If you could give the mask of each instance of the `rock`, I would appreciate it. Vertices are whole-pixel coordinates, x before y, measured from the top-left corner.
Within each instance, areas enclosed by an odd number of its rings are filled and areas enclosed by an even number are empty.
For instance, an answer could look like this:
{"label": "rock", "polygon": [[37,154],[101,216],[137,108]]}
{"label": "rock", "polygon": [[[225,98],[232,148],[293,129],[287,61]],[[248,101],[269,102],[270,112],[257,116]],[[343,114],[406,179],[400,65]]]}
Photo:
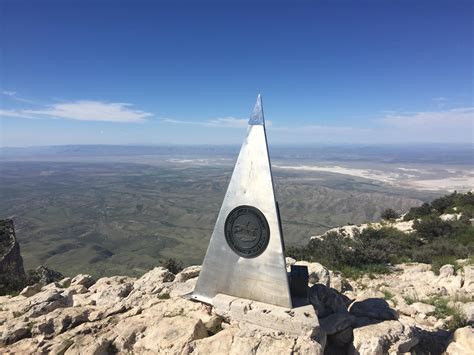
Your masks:
{"label": "rock", "polygon": [[61,309],[57,309],[46,315],[36,318],[32,327],[32,332],[34,335],[43,334],[47,335],[49,334],[53,334],[57,335],[88,321],[89,310],[85,308],[74,308]]}
{"label": "rock", "polygon": [[448,346],[446,350],[446,355],[458,355],[471,354],[474,348],[474,328],[470,326],[466,327],[460,328],[455,331],[453,335],[453,340]]}
{"label": "rock", "polygon": [[401,323],[397,321],[387,321],[354,329],[353,333],[354,337],[353,345],[355,354],[380,355],[390,353],[402,353],[407,352],[418,343],[419,339],[415,336],[413,331],[410,327],[406,327]]}
{"label": "rock", "polygon": [[328,338],[328,343],[329,343],[338,347],[343,347],[348,344],[352,343],[353,339],[353,330],[352,326],[347,328],[341,331],[331,335]]}
{"label": "rock", "polygon": [[58,282],[59,286],[59,287],[64,288],[66,288],[70,286],[72,278],[68,277],[66,277],[64,278]]}
{"label": "rock", "polygon": [[328,269],[319,263],[314,263],[303,261],[296,261],[295,265],[307,266],[308,268],[309,284],[313,284],[319,283],[329,287],[330,281],[330,275]]}
{"label": "rock", "polygon": [[71,296],[62,290],[58,289],[48,289],[32,296],[28,298],[28,302],[25,306],[24,311],[25,315],[29,317],[34,318],[53,311],[58,308],[62,308],[67,307],[72,305],[72,296]]}
{"label": "rock", "polygon": [[40,284],[33,284],[35,285],[27,286],[20,292],[20,295],[28,298],[36,294],[41,291],[42,285]]}
{"label": "rock", "polygon": [[132,279],[128,277],[118,276],[112,277],[107,277],[99,279],[94,285],[89,288],[89,290],[92,294],[88,299],[95,301],[95,304],[99,306],[114,306],[124,298],[129,295],[132,290],[134,285]]}
{"label": "rock", "polygon": [[97,337],[89,335],[90,336],[84,336],[74,340],[73,346],[68,347],[64,354],[66,355],[79,354],[102,355],[111,353],[108,350],[112,342],[104,337]]}
{"label": "rock", "polygon": [[79,274],[72,279],[70,283],[70,286],[76,286],[81,285],[88,289],[90,287],[95,283],[94,278],[93,280],[92,276],[83,274]]}
{"label": "rock", "polygon": [[13,220],[9,219],[0,220],[0,293],[5,293],[9,291],[16,291],[21,289],[24,285],[26,277],[23,264],[23,260],[21,256],[19,243],[17,241],[14,228]]}
{"label": "rock", "polygon": [[155,267],[154,269],[148,272],[141,277],[133,283],[133,288],[135,292],[138,291],[142,293],[151,294],[155,294],[159,292],[162,288],[162,284],[166,282],[172,282],[176,276],[166,269],[162,267]]}
{"label": "rock", "polygon": [[26,337],[30,336],[30,326],[28,322],[20,321],[15,322],[11,322],[7,324],[0,327],[0,345],[6,345],[11,344],[20,340]]}
{"label": "rock", "polygon": [[183,270],[175,276],[174,282],[185,282],[190,279],[192,279],[198,277],[202,267],[200,266],[189,266]]}
{"label": "rock", "polygon": [[314,306],[319,317],[323,318],[333,313],[342,312],[347,311],[347,307],[350,303],[350,301],[347,297],[328,287],[321,284],[316,284],[309,289],[309,299],[310,303]]}
{"label": "rock", "polygon": [[441,267],[439,271],[439,276],[442,277],[449,277],[454,276],[455,272],[454,265],[448,264],[446,264]]}
{"label": "rock", "polygon": [[43,285],[45,285],[62,280],[65,277],[60,273],[51,269],[50,269],[43,265],[42,265],[33,270],[28,272],[28,276],[29,282],[40,283]]}
{"label": "rock", "polygon": [[370,298],[360,301],[356,301],[352,303],[349,309],[350,313],[358,317],[367,317],[372,319],[385,320],[394,320],[398,319],[398,315],[396,311],[390,308],[388,304],[384,299],[374,298]]}
{"label": "rock", "polygon": [[355,320],[354,316],[347,312],[338,312],[340,313],[335,313],[328,316],[319,320],[321,327],[326,333],[326,334],[331,335],[342,331],[350,327]]}
{"label": "rock", "polygon": [[188,343],[198,339],[206,338],[208,335],[207,331],[202,321],[182,316],[175,316],[177,317],[163,318],[158,324],[147,327],[141,338],[137,341],[133,347],[135,353],[151,352],[158,353],[171,353],[180,354],[186,348]]}
{"label": "rock", "polygon": [[309,337],[316,338],[320,336],[320,328],[317,315],[314,309],[311,305],[295,308],[290,310],[285,308],[249,300],[234,297],[226,295],[219,294],[213,298],[214,312],[221,317],[234,321],[249,323],[258,326],[276,330],[288,334],[296,336],[304,335]]}
{"label": "rock", "polygon": [[427,315],[429,315],[435,312],[436,308],[435,306],[424,303],[419,302],[415,302],[408,307],[412,308],[416,313]]}
{"label": "rock", "polygon": [[170,297],[176,297],[183,296],[192,292],[194,289],[197,282],[197,278],[191,278],[185,282],[173,283],[170,287],[169,293]]}
{"label": "rock", "polygon": [[280,333],[268,332],[264,328],[246,329],[241,329],[236,326],[231,326],[211,337],[205,338],[191,343],[188,350],[194,355],[223,354],[235,355],[250,354],[255,354],[259,355],[268,354],[290,354],[301,355],[306,354],[323,355],[323,350],[320,344],[309,338],[304,337],[292,338]]}
{"label": "rock", "polygon": [[464,280],[463,289],[463,290],[472,295],[474,292],[474,265],[467,265],[463,267]]}
{"label": "rock", "polygon": [[330,282],[329,286],[337,291],[341,293],[343,293],[347,291],[352,291],[353,289],[352,285],[350,284],[348,280],[339,274],[334,273],[330,270]]}
{"label": "rock", "polygon": [[296,262],[296,260],[290,257],[286,257],[285,259],[287,271],[288,270],[289,272],[291,265],[294,265]]}
{"label": "rock", "polygon": [[469,303],[465,303],[460,307],[465,316],[468,323],[474,323],[474,302],[467,302]]}

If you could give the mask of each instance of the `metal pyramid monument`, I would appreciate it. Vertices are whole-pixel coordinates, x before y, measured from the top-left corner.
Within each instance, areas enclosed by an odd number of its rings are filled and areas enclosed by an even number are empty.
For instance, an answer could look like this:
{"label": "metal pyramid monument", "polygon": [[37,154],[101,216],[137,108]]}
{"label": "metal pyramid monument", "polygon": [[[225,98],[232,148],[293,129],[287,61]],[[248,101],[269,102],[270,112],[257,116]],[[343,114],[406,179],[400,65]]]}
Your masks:
{"label": "metal pyramid monument", "polygon": [[265,124],[261,96],[258,95],[256,104],[249,120],[247,136],[242,146],[221,208],[214,229],[192,298],[212,305],[212,298],[219,293],[290,308],[292,305],[288,278],[285,265],[284,246],[278,209],[275,198],[272,175],[265,129]]}

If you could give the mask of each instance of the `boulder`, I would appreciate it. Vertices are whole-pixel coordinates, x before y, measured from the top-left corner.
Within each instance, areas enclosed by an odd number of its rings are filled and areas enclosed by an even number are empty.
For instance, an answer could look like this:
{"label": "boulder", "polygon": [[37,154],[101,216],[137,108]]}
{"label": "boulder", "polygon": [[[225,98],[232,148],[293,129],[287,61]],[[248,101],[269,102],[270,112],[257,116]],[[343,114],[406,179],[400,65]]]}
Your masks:
{"label": "boulder", "polygon": [[271,354],[304,354],[323,355],[323,347],[318,343],[310,338],[304,337],[293,338],[281,333],[268,331],[266,328],[241,328],[236,325],[232,325],[213,336],[198,340],[190,343],[188,350],[194,355],[223,354],[235,355],[250,354],[262,355]]}
{"label": "boulder", "polygon": [[170,286],[169,293],[170,297],[176,297],[183,296],[192,292],[194,289],[197,282],[197,278],[191,278],[184,282],[175,282]]}
{"label": "boulder", "polygon": [[143,335],[133,346],[133,352],[138,353],[150,352],[151,353],[167,353],[180,354],[188,345],[191,342],[198,339],[206,338],[208,335],[206,328],[200,319],[197,320],[183,316],[174,316],[176,317],[164,318],[156,324],[148,326]]}
{"label": "boulder", "polygon": [[335,290],[328,287],[322,284],[316,284],[309,289],[309,299],[310,303],[314,306],[319,317],[323,318],[333,313],[341,312],[345,312],[350,302],[349,298],[340,293]]}
{"label": "boulder", "polygon": [[40,292],[42,288],[42,285],[40,284],[33,284],[35,285],[27,286],[20,292],[20,295],[28,298]]}
{"label": "boulder", "polygon": [[330,282],[329,286],[339,292],[342,293],[353,290],[353,288],[349,281],[341,275],[330,271]]}
{"label": "boulder", "polygon": [[329,287],[330,281],[330,274],[327,268],[320,264],[315,262],[298,261],[294,264],[308,267],[309,284],[315,284],[319,283]]}
{"label": "boulder", "polygon": [[81,274],[71,279],[70,286],[76,286],[81,285],[87,288],[91,287],[95,282],[95,280],[89,275]]}
{"label": "boulder", "polygon": [[474,302],[469,302],[461,305],[460,307],[465,316],[468,323],[474,323]]}
{"label": "boulder", "polygon": [[158,293],[157,289],[160,289],[162,284],[166,282],[172,282],[176,276],[165,268],[161,267],[155,267],[154,269],[148,272],[134,282],[133,287],[134,291],[138,291],[142,293],[150,294],[154,294]]}
{"label": "boulder", "polygon": [[190,279],[192,279],[198,277],[202,267],[197,265],[193,266],[191,266],[187,267],[177,274],[174,279],[174,282],[185,282]]}
{"label": "boulder", "polygon": [[69,295],[65,290],[59,289],[47,289],[28,298],[28,302],[23,310],[24,314],[29,317],[34,318],[53,311],[58,308],[64,308],[72,305],[72,295]]}
{"label": "boulder", "polygon": [[463,290],[467,292],[469,294],[474,294],[474,265],[465,265],[463,269],[464,279]]}
{"label": "boulder", "polygon": [[356,318],[351,314],[347,312],[339,312],[330,315],[324,318],[320,318],[320,323],[321,327],[327,335],[331,335],[342,331],[348,328],[352,325]]}
{"label": "boulder", "polygon": [[286,257],[285,260],[287,270],[290,271],[291,265],[294,265],[296,262],[296,260],[290,257]]}
{"label": "boulder", "polygon": [[354,339],[353,343],[354,347],[354,353],[364,355],[380,355],[390,353],[403,353],[407,352],[418,343],[419,339],[415,335],[413,329],[405,326],[398,321],[386,321],[354,329],[353,333]]}
{"label": "boulder", "polygon": [[454,265],[448,264],[446,264],[441,267],[439,271],[439,276],[442,277],[450,277],[454,276],[455,272],[455,270]]}
{"label": "boulder", "polygon": [[353,327],[349,327],[337,333],[328,336],[328,343],[337,347],[343,347],[353,342]]}
{"label": "boulder", "polygon": [[414,310],[415,313],[426,315],[429,315],[434,313],[436,309],[436,307],[432,305],[420,302],[416,302],[412,304],[409,307]]}
{"label": "boulder", "polygon": [[94,303],[99,306],[105,306],[110,307],[114,306],[124,298],[128,296],[132,290],[134,286],[132,278],[121,276],[115,276],[113,277],[107,277],[99,279],[94,285],[89,288],[91,295],[88,299],[96,302]]}
{"label": "boulder", "polygon": [[448,346],[446,350],[446,355],[458,355],[471,354],[474,348],[474,328],[470,326],[466,327],[460,328],[454,332],[452,342]]}
{"label": "boulder", "polygon": [[383,320],[394,320],[398,319],[398,315],[396,311],[390,308],[388,304],[384,299],[376,298],[370,298],[360,301],[356,301],[352,303],[349,309],[350,313],[358,317],[367,317],[372,319]]}
{"label": "boulder", "polygon": [[17,320],[19,321],[14,321],[0,326],[0,346],[3,346],[14,343],[26,337],[30,337],[30,325],[28,322]]}

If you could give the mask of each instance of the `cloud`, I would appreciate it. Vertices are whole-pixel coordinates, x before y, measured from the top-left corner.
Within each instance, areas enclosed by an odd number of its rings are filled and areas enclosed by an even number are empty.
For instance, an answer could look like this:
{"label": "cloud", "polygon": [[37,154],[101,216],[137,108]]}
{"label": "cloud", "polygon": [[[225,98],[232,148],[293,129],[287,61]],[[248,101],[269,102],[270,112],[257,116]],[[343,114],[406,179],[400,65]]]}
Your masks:
{"label": "cloud", "polygon": [[32,115],[28,114],[27,114],[20,110],[6,110],[0,109],[0,117],[7,117],[24,118],[33,119],[38,118]]}
{"label": "cloud", "polygon": [[36,103],[34,101],[17,96],[17,92],[16,91],[12,91],[4,90],[0,92],[0,94],[5,96],[9,99],[15,101],[32,104]]}
{"label": "cloud", "polygon": [[301,126],[287,127],[283,126],[277,127],[272,127],[271,130],[276,131],[291,132],[295,133],[312,134],[348,134],[367,133],[372,132],[371,128],[352,127],[346,126],[334,126],[312,125],[299,125]]}
{"label": "cloud", "polygon": [[146,118],[153,115],[150,113],[133,109],[131,104],[123,103],[110,103],[99,101],[75,101],[50,105],[40,109],[33,110],[29,109],[17,110],[0,110],[0,116],[12,117],[31,118],[37,119],[42,118],[65,119],[87,121],[96,121],[126,123],[133,123],[144,122]]}
{"label": "cloud", "polygon": [[472,127],[472,122],[474,115],[474,108],[470,107],[465,108],[459,108],[441,111],[426,111],[410,113],[389,114],[381,120],[384,124],[401,128],[435,128],[446,127],[453,128]]}
{"label": "cloud", "polygon": [[[199,121],[179,120],[167,118],[161,120],[162,122],[175,124],[192,125],[209,127],[232,128],[243,128],[247,127],[248,123],[248,119],[244,119],[232,117],[226,117],[222,118],[218,118],[205,121]],[[266,125],[271,125],[271,121],[266,121]]]}
{"label": "cloud", "polygon": [[449,101],[450,100],[446,97],[435,97],[431,99],[434,101],[443,102]]}

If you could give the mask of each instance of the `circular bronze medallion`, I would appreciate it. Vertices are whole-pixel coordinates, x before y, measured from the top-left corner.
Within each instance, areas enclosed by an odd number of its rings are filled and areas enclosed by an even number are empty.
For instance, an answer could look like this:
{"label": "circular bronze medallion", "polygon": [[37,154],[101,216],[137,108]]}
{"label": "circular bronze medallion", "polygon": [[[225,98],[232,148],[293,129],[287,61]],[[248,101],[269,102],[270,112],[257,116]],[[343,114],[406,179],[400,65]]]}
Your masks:
{"label": "circular bronze medallion", "polygon": [[244,205],[235,208],[227,216],[224,227],[226,240],[232,250],[241,257],[250,258],[256,257],[263,253],[267,247],[269,242],[270,232],[267,220],[261,211],[254,207]]}

